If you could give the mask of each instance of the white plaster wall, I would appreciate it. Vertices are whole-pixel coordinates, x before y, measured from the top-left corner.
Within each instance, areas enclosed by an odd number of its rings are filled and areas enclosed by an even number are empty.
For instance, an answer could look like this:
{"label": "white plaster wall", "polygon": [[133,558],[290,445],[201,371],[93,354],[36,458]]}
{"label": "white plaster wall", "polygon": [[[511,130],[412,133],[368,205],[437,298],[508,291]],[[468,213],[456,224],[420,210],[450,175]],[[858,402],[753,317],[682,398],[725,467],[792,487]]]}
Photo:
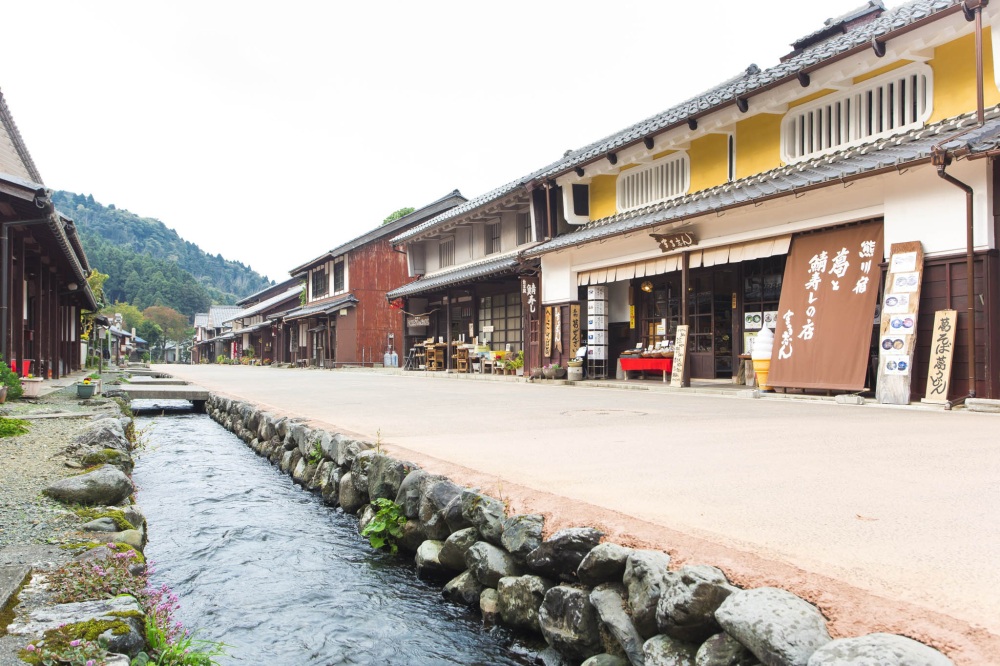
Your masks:
{"label": "white plaster wall", "polygon": [[475,255],[475,248],[472,229],[467,227],[457,228],[455,235],[455,266],[471,261]]}
{"label": "white plaster wall", "polygon": [[556,253],[542,256],[541,300],[543,305],[563,302],[577,299],[576,273],[571,266],[571,253]]}
{"label": "white plaster wall", "polygon": [[[934,167],[927,165],[910,171],[901,177],[887,178],[885,190],[885,242],[887,250],[894,243],[921,240],[926,255],[960,253],[966,250],[966,212],[964,191],[940,179]],[[952,163],[947,170],[949,174],[971,186],[974,191],[974,242],[977,249],[994,247],[992,216],[989,207],[990,183],[987,160],[965,161]]]}

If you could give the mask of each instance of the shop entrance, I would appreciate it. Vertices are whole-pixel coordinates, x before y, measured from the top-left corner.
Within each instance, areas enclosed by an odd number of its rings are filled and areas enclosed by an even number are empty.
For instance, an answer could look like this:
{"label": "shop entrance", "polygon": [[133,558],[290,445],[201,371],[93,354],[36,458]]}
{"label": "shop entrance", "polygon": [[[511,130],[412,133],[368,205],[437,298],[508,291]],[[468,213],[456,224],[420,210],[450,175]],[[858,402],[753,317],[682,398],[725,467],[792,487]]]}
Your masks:
{"label": "shop entrance", "polygon": [[688,303],[689,343],[692,378],[732,378],[734,365],[733,319],[735,275],[733,269],[712,269],[714,270],[692,272]]}
{"label": "shop entrance", "polygon": [[[733,377],[737,352],[734,341],[738,332],[734,326],[734,305],[737,297],[736,290],[738,266],[690,271],[688,294],[689,354],[688,360],[692,378],[729,378]],[[678,272],[640,281],[635,292],[641,295],[638,310],[642,322],[637,322],[638,342],[644,347],[675,339],[677,327],[681,322],[681,278]]]}

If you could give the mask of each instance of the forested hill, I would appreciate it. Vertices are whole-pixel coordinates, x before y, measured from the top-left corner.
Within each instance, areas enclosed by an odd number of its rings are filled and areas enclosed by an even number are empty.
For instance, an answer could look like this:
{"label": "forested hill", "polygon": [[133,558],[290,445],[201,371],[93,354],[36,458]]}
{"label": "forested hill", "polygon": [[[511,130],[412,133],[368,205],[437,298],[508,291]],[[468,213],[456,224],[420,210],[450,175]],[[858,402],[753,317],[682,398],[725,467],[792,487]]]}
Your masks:
{"label": "forested hill", "polygon": [[158,220],[139,216],[110,204],[105,206],[95,201],[92,195],[83,195],[57,190],[52,197],[57,209],[74,219],[90,264],[110,277],[104,288],[107,300],[133,303],[141,308],[163,304],[189,315],[207,310],[210,304],[231,304],[272,284],[267,279],[240,262],[205,253],[198,245],[185,240]]}

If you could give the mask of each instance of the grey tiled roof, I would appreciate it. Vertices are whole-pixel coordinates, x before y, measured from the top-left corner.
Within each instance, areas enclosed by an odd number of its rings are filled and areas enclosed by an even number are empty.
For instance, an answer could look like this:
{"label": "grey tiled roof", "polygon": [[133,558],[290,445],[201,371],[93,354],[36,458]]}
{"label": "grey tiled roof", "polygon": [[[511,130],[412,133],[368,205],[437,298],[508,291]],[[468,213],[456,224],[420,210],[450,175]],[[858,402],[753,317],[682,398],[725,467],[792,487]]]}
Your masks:
{"label": "grey tiled roof", "polygon": [[[644,229],[689,217],[751,203],[774,195],[789,194],[799,190],[854,177],[886,168],[900,168],[910,163],[928,158],[935,145],[961,129],[975,124],[975,113],[970,113],[910,132],[811,160],[786,166],[761,174],[658,204],[593,221],[573,231],[526,251],[522,256],[535,257],[553,251]],[[1000,144],[1000,105],[989,110],[986,125],[943,145],[950,151],[978,153],[996,149]]]}
{"label": "grey tiled roof", "polygon": [[291,270],[290,274],[299,275],[312,265],[328,257],[336,257],[372,241],[394,234],[405,227],[426,218],[433,218],[443,211],[447,211],[457,205],[464,204],[467,200],[457,188],[451,192],[424,206],[387,224],[383,224],[317,257],[306,263]]}
{"label": "grey tiled roof", "polygon": [[290,320],[299,319],[313,315],[320,314],[328,314],[334,310],[338,310],[344,307],[353,306],[358,303],[358,299],[352,294],[348,294],[335,300],[299,307],[282,314],[285,320]]}
{"label": "grey tiled roof", "polygon": [[267,310],[290,298],[299,296],[302,291],[302,287],[297,285],[289,289],[268,299],[237,313],[232,319],[243,319]]}
{"label": "grey tiled roof", "polygon": [[280,283],[272,284],[238,301],[237,305],[245,308],[247,303],[256,303],[260,301],[262,297],[270,291],[275,293],[282,292],[294,285],[300,285],[300,281],[294,278],[289,278]]}
{"label": "grey tiled roof", "polygon": [[806,49],[783,62],[763,70],[751,65],[745,72],[669,109],[577,150],[570,151],[560,159],[536,171],[471,200],[392,239],[397,244],[452,219],[501,199],[529,182],[553,178],[574,168],[638,142],[647,137],[731,103],[737,99],[796,76],[801,72],[816,68],[825,61],[856,48],[869,46],[874,38],[883,38],[890,33],[961,4],[961,0],[913,0],[887,12],[870,22],[856,27],[846,34],[838,35]]}
{"label": "grey tiled roof", "polygon": [[239,335],[252,332],[270,326],[272,322],[269,320],[252,325],[231,331],[232,335]]}
{"label": "grey tiled roof", "polygon": [[451,219],[460,217],[483,206],[506,197],[532,180],[533,174],[521,179],[508,183],[474,199],[467,201],[436,216],[391,239],[391,243],[398,244],[427,230],[438,226]]}
{"label": "grey tiled roof", "polygon": [[548,178],[567,171],[594,158],[614,151],[673,125],[733,101],[738,97],[748,95],[764,87],[795,76],[800,72],[813,68],[825,61],[859,46],[869,46],[873,38],[881,38],[891,32],[907,26],[933,14],[961,4],[961,0],[915,0],[888,11],[878,18],[847,33],[822,42],[775,66],[762,70],[749,69],[745,75],[731,80],[685,102],[572,153],[541,171],[541,178]]}
{"label": "grey tiled roof", "polygon": [[193,322],[194,328],[207,327],[209,322],[209,317],[208,313],[196,313],[194,319],[194,324]]}
{"label": "grey tiled roof", "polygon": [[868,0],[870,1],[841,15],[824,21],[823,27],[803,37],[796,40],[792,43],[793,48],[798,48],[799,45],[806,44],[817,39],[825,33],[838,28],[842,29],[844,24],[857,19],[868,13],[880,10],[884,13],[885,9],[884,3],[880,0]]}
{"label": "grey tiled roof", "polygon": [[427,278],[422,278],[387,293],[387,298],[391,299],[426,292],[431,290],[474,280],[480,278],[510,272],[518,266],[519,262],[518,257],[503,257],[505,258],[492,259],[466,265],[444,273],[439,273]]}
{"label": "grey tiled roof", "polygon": [[209,314],[209,326],[213,328],[220,328],[226,323],[230,321],[243,309],[237,306],[225,305],[211,306]]}

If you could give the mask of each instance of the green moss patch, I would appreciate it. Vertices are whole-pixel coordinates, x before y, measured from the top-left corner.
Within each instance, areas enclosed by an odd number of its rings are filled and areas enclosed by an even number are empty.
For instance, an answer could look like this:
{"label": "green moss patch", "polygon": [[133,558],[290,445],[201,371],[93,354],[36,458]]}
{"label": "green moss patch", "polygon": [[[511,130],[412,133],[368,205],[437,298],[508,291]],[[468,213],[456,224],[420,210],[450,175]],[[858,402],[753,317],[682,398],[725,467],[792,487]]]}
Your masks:
{"label": "green moss patch", "polygon": [[98,452],[89,453],[80,460],[84,465],[88,467],[110,463],[112,464],[123,460],[129,456],[115,449],[106,448]]}
{"label": "green moss patch", "polygon": [[73,510],[81,519],[88,522],[102,518],[109,518],[114,521],[118,531],[133,530],[137,528],[125,518],[124,512],[117,510],[102,510],[83,507]]}
{"label": "green moss patch", "polygon": [[7,635],[6,629],[14,620],[16,615],[15,610],[19,602],[19,595],[21,591],[31,580],[30,572],[10,597],[6,605],[0,608],[0,637]]}
{"label": "green moss patch", "polygon": [[[132,630],[127,623],[121,620],[91,620],[78,623],[70,624],[45,632],[39,644],[45,646],[47,652],[53,653],[67,652],[71,650],[71,641],[80,640],[95,643],[100,635],[110,630],[113,635],[120,636],[128,633]],[[19,659],[29,664],[42,665],[44,661],[37,651],[22,649],[18,655]]]}

